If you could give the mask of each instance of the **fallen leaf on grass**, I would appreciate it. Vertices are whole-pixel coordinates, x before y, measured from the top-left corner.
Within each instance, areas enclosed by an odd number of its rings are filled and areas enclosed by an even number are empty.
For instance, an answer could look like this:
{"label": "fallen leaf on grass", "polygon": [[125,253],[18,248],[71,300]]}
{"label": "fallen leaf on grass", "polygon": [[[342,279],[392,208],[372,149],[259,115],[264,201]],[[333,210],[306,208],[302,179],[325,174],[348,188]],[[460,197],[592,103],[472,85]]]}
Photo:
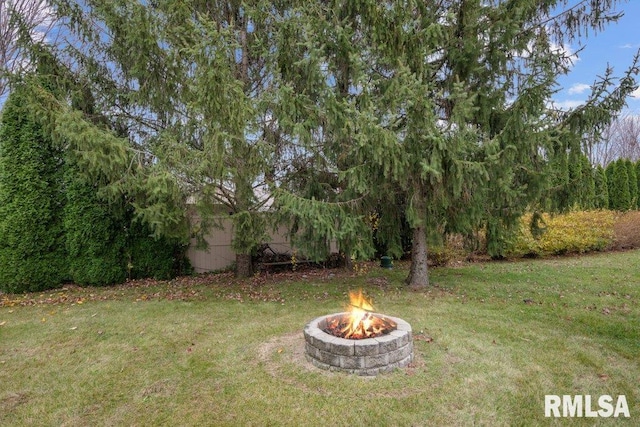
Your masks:
{"label": "fallen leaf on grass", "polygon": [[598,374],[598,376],[601,380],[605,381],[609,379],[609,376],[605,374]]}
{"label": "fallen leaf on grass", "polygon": [[427,336],[423,334],[417,334],[412,338],[417,341],[423,341],[429,343],[433,342],[433,338],[429,336]]}

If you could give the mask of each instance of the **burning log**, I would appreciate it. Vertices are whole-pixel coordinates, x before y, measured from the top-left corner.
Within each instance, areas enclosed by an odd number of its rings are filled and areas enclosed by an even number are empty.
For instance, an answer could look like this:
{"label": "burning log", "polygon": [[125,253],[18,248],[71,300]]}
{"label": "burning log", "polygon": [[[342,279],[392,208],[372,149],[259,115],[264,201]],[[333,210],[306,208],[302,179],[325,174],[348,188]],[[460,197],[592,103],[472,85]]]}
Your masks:
{"label": "burning log", "polygon": [[323,330],[331,335],[342,338],[351,339],[358,339],[373,338],[387,334],[396,329],[396,323],[388,319],[384,318],[371,313],[365,313],[362,319],[354,324],[351,315],[336,316],[327,320],[327,327]]}
{"label": "burning log", "polygon": [[327,326],[324,331],[334,336],[349,339],[359,339],[372,338],[387,334],[395,329],[397,325],[389,319],[372,313],[373,307],[370,301],[365,298],[360,290],[358,293],[350,292],[349,312],[341,316],[336,316],[327,320]]}

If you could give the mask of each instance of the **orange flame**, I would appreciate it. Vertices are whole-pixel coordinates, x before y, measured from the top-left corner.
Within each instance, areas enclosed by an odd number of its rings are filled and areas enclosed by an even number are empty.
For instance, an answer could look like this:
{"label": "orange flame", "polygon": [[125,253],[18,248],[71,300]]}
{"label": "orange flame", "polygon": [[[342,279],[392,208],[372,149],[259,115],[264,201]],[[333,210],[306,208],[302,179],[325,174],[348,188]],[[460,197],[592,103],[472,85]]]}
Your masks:
{"label": "orange flame", "polygon": [[353,291],[349,292],[350,303],[350,307],[354,310],[358,310],[373,311],[374,309],[371,301],[366,298],[360,289],[357,293]]}
{"label": "orange flame", "polygon": [[355,292],[349,292],[350,302],[347,314],[334,319],[329,326],[333,334],[344,338],[353,339],[360,339],[378,336],[396,328],[395,323],[383,317],[371,314],[374,309],[372,303],[363,295],[362,290]]}

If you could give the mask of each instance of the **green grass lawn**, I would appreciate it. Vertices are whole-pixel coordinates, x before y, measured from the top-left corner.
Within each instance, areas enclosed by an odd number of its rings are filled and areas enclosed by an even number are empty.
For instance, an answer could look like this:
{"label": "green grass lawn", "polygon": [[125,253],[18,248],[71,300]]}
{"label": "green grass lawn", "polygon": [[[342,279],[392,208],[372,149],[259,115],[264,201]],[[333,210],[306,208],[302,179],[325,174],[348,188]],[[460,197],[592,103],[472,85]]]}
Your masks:
{"label": "green grass lawn", "polygon": [[[278,274],[239,282],[227,274],[157,283],[143,282],[108,288],[67,288],[40,294],[0,295],[0,425],[92,426],[97,425],[292,425],[328,426],[341,425],[411,426],[430,425],[640,425],[640,251],[567,258],[479,264],[431,270],[432,289],[415,293],[402,288],[408,265],[385,271],[370,263],[361,275],[328,270]],[[304,361],[302,329],[307,322],[322,315],[344,310],[349,290],[361,288],[373,299],[378,312],[402,318],[414,327],[415,360],[408,368],[373,378],[321,371]],[[559,395],[626,396],[631,418],[544,418],[544,395]]]}

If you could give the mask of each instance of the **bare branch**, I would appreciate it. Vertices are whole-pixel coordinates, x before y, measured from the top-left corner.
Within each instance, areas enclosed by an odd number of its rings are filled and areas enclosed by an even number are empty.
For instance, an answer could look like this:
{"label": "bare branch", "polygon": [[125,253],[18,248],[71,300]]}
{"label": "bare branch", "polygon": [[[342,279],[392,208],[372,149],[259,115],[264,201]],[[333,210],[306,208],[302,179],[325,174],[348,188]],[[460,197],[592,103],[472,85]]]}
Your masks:
{"label": "bare branch", "polygon": [[54,10],[50,5],[48,0],[0,0],[0,101],[7,94],[10,76],[21,73],[29,66],[28,59],[24,57],[24,53],[19,42],[21,33],[27,31],[32,40],[39,42],[46,42],[48,37],[56,22]]}

